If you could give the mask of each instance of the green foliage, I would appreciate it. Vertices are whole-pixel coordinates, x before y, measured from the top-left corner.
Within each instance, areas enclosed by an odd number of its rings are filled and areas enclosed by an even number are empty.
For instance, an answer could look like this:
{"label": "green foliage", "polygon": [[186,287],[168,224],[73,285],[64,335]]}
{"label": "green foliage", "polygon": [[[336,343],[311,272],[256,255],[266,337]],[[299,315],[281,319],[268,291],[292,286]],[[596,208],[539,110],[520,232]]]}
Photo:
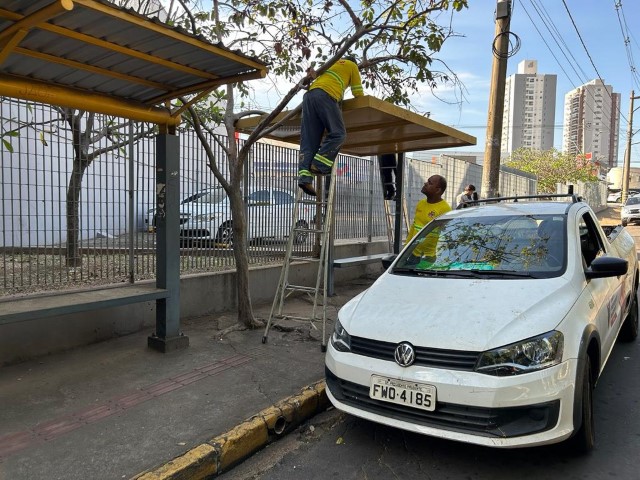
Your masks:
{"label": "green foliage", "polygon": [[[269,64],[270,74],[297,83],[309,67],[320,68],[328,61],[332,61],[337,53],[349,50],[358,55],[365,91],[398,105],[410,106],[410,97],[423,83],[433,90],[442,84],[456,82],[455,74],[449,72],[444,62],[438,62],[439,70],[434,69],[436,57],[446,39],[453,35],[449,23],[451,12],[467,8],[467,0],[362,0],[358,2],[338,2],[330,0],[231,0],[220,7],[220,24],[216,27],[211,21],[198,24],[198,32],[212,40],[240,46],[243,52],[256,56]],[[203,16],[194,15],[194,19],[203,20]]]}
{"label": "green foliage", "polygon": [[555,193],[557,183],[581,181],[586,182],[597,181],[597,168],[589,161],[585,160],[583,156],[568,155],[553,149],[545,151],[539,151],[526,148],[520,148],[512,153],[511,157],[506,161],[504,165],[526,172],[534,174],[538,177],[538,192],[543,193]]}

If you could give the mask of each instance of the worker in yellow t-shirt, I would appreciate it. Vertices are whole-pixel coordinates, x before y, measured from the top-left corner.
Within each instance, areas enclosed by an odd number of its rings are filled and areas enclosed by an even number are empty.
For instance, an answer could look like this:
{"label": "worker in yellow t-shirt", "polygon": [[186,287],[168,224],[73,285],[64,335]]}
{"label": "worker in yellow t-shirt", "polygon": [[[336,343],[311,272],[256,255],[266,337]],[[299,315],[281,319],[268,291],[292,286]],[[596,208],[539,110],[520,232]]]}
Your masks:
{"label": "worker in yellow t-shirt", "polygon": [[[312,185],[313,175],[330,175],[335,160],[346,137],[346,131],[343,121],[341,103],[345,90],[349,86],[354,97],[363,96],[363,91],[360,75],[355,57],[347,56],[333,64],[327,71],[317,77],[303,97],[298,186],[307,194],[315,196],[316,192]],[[308,74],[309,78],[314,78],[315,74],[312,69]]]}
{"label": "worker in yellow t-shirt", "polygon": [[[446,189],[447,185],[446,179],[440,175],[431,175],[424,184],[421,191],[426,197],[417,203],[413,224],[409,230],[405,244],[410,242],[413,237],[427,224],[439,216],[451,210],[450,205],[442,197]],[[439,233],[435,230],[427,235],[420,245],[414,249],[413,255],[425,257],[428,259],[434,259]]]}

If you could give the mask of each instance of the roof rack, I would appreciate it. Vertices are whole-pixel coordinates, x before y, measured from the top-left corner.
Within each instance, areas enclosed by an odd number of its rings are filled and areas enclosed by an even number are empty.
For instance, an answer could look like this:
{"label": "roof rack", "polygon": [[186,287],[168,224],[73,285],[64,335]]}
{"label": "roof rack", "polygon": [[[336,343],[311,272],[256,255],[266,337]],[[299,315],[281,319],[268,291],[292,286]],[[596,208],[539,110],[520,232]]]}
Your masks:
{"label": "roof rack", "polygon": [[474,200],[471,204],[476,205],[482,203],[498,203],[504,201],[512,201],[516,203],[521,200],[534,199],[542,200],[546,200],[556,198],[570,198],[573,203],[584,201],[582,197],[572,193],[568,193],[566,194],[544,194],[516,196],[502,197],[497,197],[482,199]]}

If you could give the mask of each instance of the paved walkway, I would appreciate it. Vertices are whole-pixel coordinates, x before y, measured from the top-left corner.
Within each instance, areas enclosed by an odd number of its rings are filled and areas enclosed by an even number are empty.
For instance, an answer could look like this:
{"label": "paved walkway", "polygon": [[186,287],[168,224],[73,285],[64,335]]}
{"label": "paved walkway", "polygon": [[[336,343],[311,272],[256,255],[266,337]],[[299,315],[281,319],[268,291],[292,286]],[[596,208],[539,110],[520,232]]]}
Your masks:
{"label": "paved walkway", "polygon": [[[315,330],[309,322],[293,322],[271,329],[267,344],[261,344],[263,330],[234,332],[220,340],[219,331],[235,322],[234,313],[184,322],[184,333],[190,337],[190,348],[163,355],[146,347],[150,330],[0,369],[0,480],[43,479],[126,479],[159,465],[232,429],[251,416],[283,399],[301,394],[302,388],[323,379],[325,358],[320,347],[321,321]],[[327,332],[331,332],[338,308],[374,281],[364,278],[347,286],[337,285],[328,310]],[[296,403],[281,428],[290,428],[308,414],[306,399],[295,399]],[[309,316],[313,306],[307,299],[288,299],[284,312]],[[255,306],[256,317],[267,319],[271,308],[271,304]]]}
{"label": "paved walkway", "polygon": [[[307,388],[323,378],[324,355],[320,350],[320,332],[307,323],[294,322],[271,330],[267,344],[261,344],[262,330],[237,332],[220,339],[218,331],[236,322],[233,313],[184,322],[184,331],[190,338],[190,348],[166,355],[146,348],[147,331],[0,369],[0,480],[43,479],[113,479],[132,478],[144,471],[151,470],[142,479],[193,478],[202,473],[213,475],[248,452],[294,427],[323,406],[317,388]],[[372,278],[337,286],[328,314],[327,332],[331,332],[338,308],[370,284]],[[312,306],[306,299],[291,299],[284,306],[287,313],[309,315]],[[603,225],[619,224],[619,207],[608,209],[597,216]],[[271,304],[255,306],[256,316],[267,319]],[[640,227],[629,227],[631,232],[640,248]]]}

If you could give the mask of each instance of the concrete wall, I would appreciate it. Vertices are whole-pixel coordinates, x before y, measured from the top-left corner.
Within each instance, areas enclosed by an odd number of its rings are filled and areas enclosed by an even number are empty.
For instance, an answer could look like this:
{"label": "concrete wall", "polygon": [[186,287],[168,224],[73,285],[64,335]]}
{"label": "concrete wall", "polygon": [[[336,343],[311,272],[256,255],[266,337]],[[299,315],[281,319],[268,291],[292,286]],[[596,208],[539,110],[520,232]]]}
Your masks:
{"label": "concrete wall", "polygon": [[[155,301],[74,314],[0,325],[0,366],[89,344],[132,333],[155,326]],[[234,311],[237,303],[235,272],[216,272],[216,273],[185,276],[180,280],[180,292],[181,318],[186,319]],[[277,265],[260,267],[250,269],[250,289],[253,305],[273,302],[282,267]],[[388,252],[387,240],[379,242],[336,244],[334,258],[343,258]],[[334,284],[339,291],[339,285],[364,275],[383,272],[381,263],[377,263],[334,270]],[[315,285],[318,263],[300,262],[290,265],[289,283],[300,285]]]}

